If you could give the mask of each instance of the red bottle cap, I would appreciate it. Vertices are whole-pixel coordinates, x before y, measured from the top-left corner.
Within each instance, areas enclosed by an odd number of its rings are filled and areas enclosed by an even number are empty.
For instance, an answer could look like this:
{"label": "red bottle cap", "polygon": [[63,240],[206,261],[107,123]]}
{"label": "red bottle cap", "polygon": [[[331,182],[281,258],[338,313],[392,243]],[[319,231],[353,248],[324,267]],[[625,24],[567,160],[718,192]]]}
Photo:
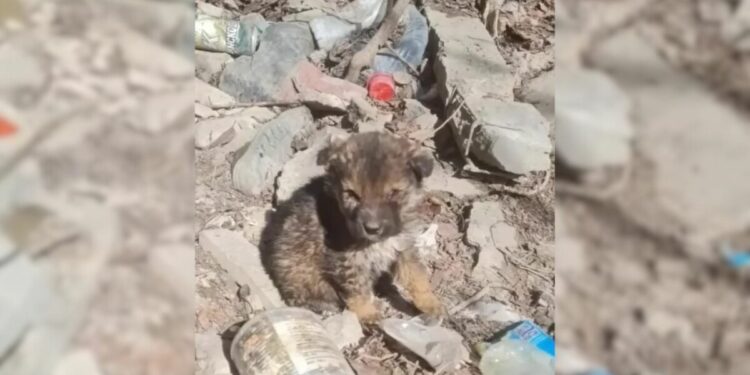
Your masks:
{"label": "red bottle cap", "polygon": [[0,138],[4,137],[8,137],[16,133],[17,131],[17,127],[11,122],[5,118],[1,116],[0,117]]}
{"label": "red bottle cap", "polygon": [[390,101],[395,95],[395,83],[391,74],[383,73],[375,73],[368,79],[368,93],[371,98],[381,101]]}

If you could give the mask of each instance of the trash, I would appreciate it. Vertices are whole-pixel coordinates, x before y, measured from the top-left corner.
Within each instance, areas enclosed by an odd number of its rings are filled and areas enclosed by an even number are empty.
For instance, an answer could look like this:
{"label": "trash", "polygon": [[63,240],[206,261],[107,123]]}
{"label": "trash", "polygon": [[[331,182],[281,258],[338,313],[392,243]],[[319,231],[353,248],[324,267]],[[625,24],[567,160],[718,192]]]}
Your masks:
{"label": "trash", "polygon": [[632,156],[631,143],[634,135],[630,119],[631,103],[626,95],[611,78],[601,72],[590,70],[576,70],[572,71],[559,71],[555,78],[557,90],[555,113],[556,119],[556,149],[562,161],[572,168],[589,169],[627,164]]}
{"label": "trash", "polygon": [[266,123],[258,129],[257,133],[237,157],[232,166],[232,180],[234,188],[248,195],[256,195],[272,185],[277,175],[281,170],[283,166],[293,155],[292,143],[296,137],[302,137],[311,135],[314,129],[313,117],[309,109],[305,107],[300,107],[283,112],[274,119]]}
{"label": "trash", "polygon": [[280,308],[270,310],[258,315],[243,325],[233,340],[230,349],[230,356],[240,375],[263,374],[294,375],[354,375],[353,371],[327,332],[318,316],[307,310],[299,308]]}
{"label": "trash", "polygon": [[335,43],[350,36],[354,31],[367,29],[380,22],[385,16],[387,5],[387,1],[381,0],[357,0],[352,2],[335,12],[336,16],[331,15],[327,15],[313,19],[309,24],[317,45],[319,49],[327,50],[333,47]]}
{"label": "trash", "polygon": [[462,363],[469,360],[469,353],[462,343],[462,337],[456,331],[438,326],[429,326],[416,319],[408,320],[389,318],[380,322],[380,326],[385,333],[428,362],[434,368],[437,373],[454,370],[460,367]]}
{"label": "trash", "polygon": [[0,138],[9,137],[16,133],[18,130],[17,126],[12,122],[4,117],[3,118],[0,114]]}
{"label": "trash", "polygon": [[409,71],[414,71],[421,63],[427,46],[429,29],[426,20],[414,5],[408,5],[406,12],[406,23],[404,33],[401,39],[395,43],[393,50],[400,58],[385,54],[379,54],[374,58],[373,65],[374,74],[370,78],[368,85],[371,97],[383,101],[391,100],[395,94],[394,74]]}
{"label": "trash", "polygon": [[416,237],[414,246],[418,251],[421,259],[430,259],[434,258],[438,249],[437,236],[438,226],[436,223],[432,223],[420,234]]}
{"label": "trash", "polygon": [[307,56],[315,50],[314,42],[308,25],[304,23],[282,23],[270,24],[264,31],[259,48],[252,57],[248,56],[241,56],[231,63],[227,64],[220,78],[219,88],[243,102],[250,102],[272,100],[278,100],[280,91],[292,84],[288,82],[290,76],[299,63],[306,60]]}
{"label": "trash", "polygon": [[721,248],[722,255],[724,256],[726,262],[733,268],[742,268],[750,266],[750,250],[737,250],[733,248],[728,244],[724,243]]}
{"label": "trash", "polygon": [[507,374],[520,375],[554,375],[555,367],[554,363],[555,351],[553,339],[531,321],[523,321],[510,330],[498,341],[489,345],[484,351],[479,366],[483,375],[503,375]]}
{"label": "trash", "polygon": [[463,314],[471,316],[473,318],[477,318],[483,321],[489,321],[503,323],[511,323],[523,320],[523,317],[503,303],[490,301],[481,300],[468,306],[463,312]]}
{"label": "trash", "polygon": [[233,55],[252,55],[258,47],[263,33],[269,24],[259,14],[254,17],[245,17],[239,20],[234,20],[218,18],[203,14],[199,14],[196,19],[195,24],[195,47],[201,50],[217,52],[224,52]]}
{"label": "trash", "polygon": [[356,314],[349,310],[345,310],[341,313],[327,318],[323,321],[323,324],[330,337],[334,339],[339,349],[358,343],[364,336],[362,329]]}

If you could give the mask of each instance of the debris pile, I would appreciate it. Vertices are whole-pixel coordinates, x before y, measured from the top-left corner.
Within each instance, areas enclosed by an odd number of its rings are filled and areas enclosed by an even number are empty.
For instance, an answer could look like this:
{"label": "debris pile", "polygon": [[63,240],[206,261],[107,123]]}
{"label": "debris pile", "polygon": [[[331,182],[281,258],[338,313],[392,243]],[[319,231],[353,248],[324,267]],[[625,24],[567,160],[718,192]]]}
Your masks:
{"label": "debris pile", "polygon": [[[435,171],[424,183],[428,194],[419,211],[425,228],[415,244],[431,272],[431,284],[450,313],[440,324],[413,319],[414,307],[407,301],[392,300],[385,289],[382,294],[385,319],[378,328],[363,329],[352,312],[320,316],[321,323],[300,324],[300,331],[319,333],[321,327],[357,373],[423,373],[442,370],[455,374],[479,374],[479,362],[470,355],[472,346],[523,320],[532,320],[554,336],[553,271],[552,146],[550,129],[552,86],[544,83],[527,84],[527,78],[548,74],[551,66],[526,67],[522,72],[507,63],[497,44],[515,43],[490,34],[474,5],[432,1],[418,7],[406,1],[358,0],[350,2],[295,0],[273,8],[216,0],[210,4],[198,2],[196,33],[199,63],[196,67],[196,205],[199,229],[196,258],[197,296],[196,329],[202,336],[198,374],[219,375],[221,359],[231,362],[232,354],[221,350],[217,332],[225,339],[236,336],[238,326],[284,305],[268,280],[257,250],[268,212],[324,170],[317,163],[317,155],[331,136],[367,131],[390,132],[406,137],[434,151]],[[552,26],[551,8],[541,4],[538,22]],[[552,43],[543,40],[537,47],[552,55]],[[242,357],[241,366],[262,366]],[[251,37],[232,39],[230,31]],[[318,353],[334,362],[335,355]],[[214,23],[207,33],[206,20]],[[240,25],[238,33],[228,25]],[[210,36],[227,39],[215,42]]]}

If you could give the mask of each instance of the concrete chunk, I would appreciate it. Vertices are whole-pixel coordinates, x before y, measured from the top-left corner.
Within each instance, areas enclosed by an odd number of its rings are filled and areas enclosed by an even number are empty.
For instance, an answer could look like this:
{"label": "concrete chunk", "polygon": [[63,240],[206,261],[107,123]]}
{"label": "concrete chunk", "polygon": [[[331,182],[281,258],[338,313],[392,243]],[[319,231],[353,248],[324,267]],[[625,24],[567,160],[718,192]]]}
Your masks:
{"label": "concrete chunk", "polygon": [[299,107],[284,112],[261,127],[250,143],[246,146],[232,166],[232,178],[234,187],[245,194],[252,195],[257,195],[270,186],[284,165],[293,155],[292,144],[295,138],[313,133],[313,120],[311,112],[305,107]]}
{"label": "concrete chunk", "polygon": [[284,306],[278,291],[262,265],[259,249],[247,241],[240,233],[222,229],[212,229],[202,231],[199,236],[200,246],[211,254],[214,258],[230,275],[237,283],[248,285],[252,294],[257,295],[266,309]]}

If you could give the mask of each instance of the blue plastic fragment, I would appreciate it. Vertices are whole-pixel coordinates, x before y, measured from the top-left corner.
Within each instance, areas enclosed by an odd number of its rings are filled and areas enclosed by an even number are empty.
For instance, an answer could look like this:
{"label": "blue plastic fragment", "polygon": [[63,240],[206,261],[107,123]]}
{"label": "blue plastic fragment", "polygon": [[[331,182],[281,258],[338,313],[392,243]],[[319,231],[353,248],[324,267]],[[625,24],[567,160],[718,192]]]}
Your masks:
{"label": "blue plastic fragment", "polygon": [[510,339],[517,340],[529,343],[543,352],[553,357],[555,356],[555,344],[553,339],[538,326],[532,322],[525,320],[523,322],[508,332],[508,336]]}
{"label": "blue plastic fragment", "polygon": [[731,267],[736,268],[740,268],[750,266],[750,251],[744,250],[736,250],[731,247],[727,244],[722,245],[722,252],[726,261]]}

